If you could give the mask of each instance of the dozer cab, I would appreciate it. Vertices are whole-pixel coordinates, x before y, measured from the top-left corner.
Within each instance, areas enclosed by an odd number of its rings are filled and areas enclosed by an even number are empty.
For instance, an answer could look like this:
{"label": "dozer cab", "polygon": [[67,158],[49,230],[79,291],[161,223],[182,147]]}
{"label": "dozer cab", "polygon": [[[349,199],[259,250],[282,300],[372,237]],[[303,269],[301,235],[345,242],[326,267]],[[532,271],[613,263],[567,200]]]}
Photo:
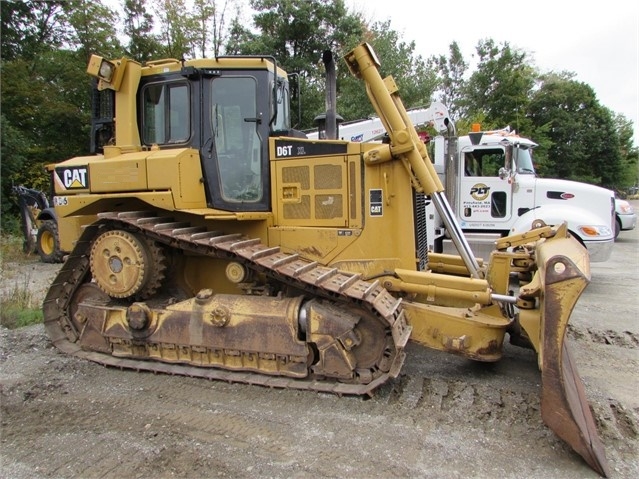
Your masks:
{"label": "dozer cab", "polygon": [[[358,143],[336,140],[310,140],[290,127],[288,77],[271,56],[244,56],[182,61],[169,59],[141,64],[124,58],[113,62],[93,55],[88,68],[104,97],[95,104],[109,104],[115,121],[96,124],[94,137],[111,137],[100,155],[77,157],[51,166],[61,246],[71,252],[43,302],[45,325],[52,342],[62,351],[106,365],[268,386],[357,395],[372,394],[377,387],[400,373],[408,341],[480,361],[499,361],[506,333],[514,343],[536,349],[542,380],[542,414],[544,421],[600,474],[608,475],[607,463],[579,377],[564,339],[570,313],[590,278],[588,252],[560,226],[531,225],[530,232],[501,239],[489,259],[476,259],[460,231],[426,150],[406,114],[392,78],[381,79],[378,61],[370,45],[362,44],[343,57],[351,73],[365,82],[368,95],[390,138],[390,143]],[[426,249],[424,203],[426,195],[435,203],[460,255],[433,254]],[[514,277],[524,282],[512,287]]]}

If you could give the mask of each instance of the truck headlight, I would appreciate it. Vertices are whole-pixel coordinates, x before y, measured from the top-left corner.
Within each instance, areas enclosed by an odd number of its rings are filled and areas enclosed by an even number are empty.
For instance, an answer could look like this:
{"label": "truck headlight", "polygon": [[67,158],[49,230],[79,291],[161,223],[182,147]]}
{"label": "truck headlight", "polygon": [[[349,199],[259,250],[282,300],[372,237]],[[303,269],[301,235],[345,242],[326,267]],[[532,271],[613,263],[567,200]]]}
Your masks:
{"label": "truck headlight", "polygon": [[618,208],[620,213],[625,214],[631,214],[635,211],[634,210],[631,204],[628,202],[624,200],[618,200],[617,203]]}

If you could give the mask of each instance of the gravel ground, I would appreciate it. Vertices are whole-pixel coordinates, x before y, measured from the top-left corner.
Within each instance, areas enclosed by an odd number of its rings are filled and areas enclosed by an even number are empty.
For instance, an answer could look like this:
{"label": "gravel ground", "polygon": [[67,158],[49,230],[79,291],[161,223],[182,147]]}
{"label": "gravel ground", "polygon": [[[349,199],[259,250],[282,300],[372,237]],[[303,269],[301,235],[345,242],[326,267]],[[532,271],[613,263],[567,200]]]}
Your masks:
{"label": "gravel ground", "polygon": [[[276,389],[112,369],[66,356],[51,346],[41,324],[17,330],[0,329],[0,477],[13,479],[50,478],[245,477],[298,478],[315,477],[390,478],[468,478],[592,478],[599,477],[541,421],[539,406],[540,378],[533,352],[506,345],[503,361],[490,365],[473,363],[457,357],[408,345],[408,358],[400,377],[380,388],[372,399]],[[611,262],[592,265],[593,279],[574,311],[568,336],[615,478],[639,478],[639,284],[634,276],[639,269],[639,229],[620,234]],[[3,265],[1,295],[11,294],[16,283],[26,284],[40,301],[59,267],[35,262]]]}

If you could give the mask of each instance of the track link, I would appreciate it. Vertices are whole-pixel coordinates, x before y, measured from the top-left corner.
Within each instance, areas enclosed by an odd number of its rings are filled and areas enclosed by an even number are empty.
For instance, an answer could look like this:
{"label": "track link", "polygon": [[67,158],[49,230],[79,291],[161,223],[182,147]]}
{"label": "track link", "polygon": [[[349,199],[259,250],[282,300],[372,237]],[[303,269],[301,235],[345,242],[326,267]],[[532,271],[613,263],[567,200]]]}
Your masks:
{"label": "track link", "polygon": [[[141,370],[274,387],[357,395],[372,394],[373,390],[391,378],[398,375],[405,358],[404,348],[411,332],[401,307],[401,300],[393,296],[376,281],[371,282],[362,280],[359,274],[350,273],[309,261],[296,254],[283,253],[279,247],[265,246],[259,239],[209,230],[150,212],[131,211],[100,214],[97,221],[86,228],[49,289],[43,305],[45,328],[55,346],[66,353],[105,365],[126,369]],[[176,249],[207,256],[240,262],[247,267],[265,274],[277,281],[294,286],[310,296],[327,298],[340,305],[351,305],[364,308],[384,323],[395,347],[390,369],[368,382],[339,382],[332,380],[300,379],[187,365],[117,357],[102,353],[82,350],[77,342],[80,334],[70,316],[70,306],[75,290],[90,277],[90,256],[92,239],[107,226],[138,231],[149,239]]]}

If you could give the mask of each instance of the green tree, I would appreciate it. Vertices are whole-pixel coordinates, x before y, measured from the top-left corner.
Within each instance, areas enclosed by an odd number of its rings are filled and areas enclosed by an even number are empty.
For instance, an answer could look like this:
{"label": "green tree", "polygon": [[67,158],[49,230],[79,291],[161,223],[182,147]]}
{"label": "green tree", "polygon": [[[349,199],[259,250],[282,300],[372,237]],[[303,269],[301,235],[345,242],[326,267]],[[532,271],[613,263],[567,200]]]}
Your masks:
{"label": "green tree", "polygon": [[23,43],[26,39],[26,35],[22,37],[21,32],[26,32],[25,24],[28,20],[32,20],[30,9],[26,2],[18,1],[8,0],[0,2],[1,40],[1,56],[3,61],[12,60],[21,54],[23,50]]}
{"label": "green tree", "polygon": [[242,49],[254,42],[258,41],[260,35],[247,28],[247,20],[244,18],[245,14],[242,8],[237,7],[234,15],[230,22],[228,34],[225,39],[221,47],[225,54],[230,55],[237,55],[242,53]]}
{"label": "green tree", "polygon": [[88,152],[89,104],[89,82],[85,73],[86,65],[80,66],[74,52],[62,50],[52,50],[41,55],[35,71],[30,71],[30,64],[20,59],[3,65],[2,97],[3,112],[11,121],[12,126],[22,132],[29,144],[28,164],[53,162],[83,153]]}
{"label": "green tree", "polygon": [[185,58],[195,58],[197,22],[192,11],[189,9],[185,0],[155,0],[158,17],[160,21],[159,26],[161,32],[162,56],[180,59]]}
{"label": "green tree", "polygon": [[[90,11],[97,15],[105,13],[98,4],[88,6],[84,1],[61,3],[55,2],[28,2],[29,10],[20,9],[14,10],[14,15],[24,15],[4,24],[5,31],[18,28],[9,37],[24,35],[25,41],[20,50],[13,50],[13,58],[2,60],[2,82],[1,86],[3,122],[3,173],[1,178],[3,195],[7,195],[13,183],[48,190],[48,177],[44,171],[44,165],[89,152],[89,111],[90,85],[86,72],[86,59],[89,49],[96,48],[101,41],[103,16],[95,22]],[[109,37],[103,37],[109,46]]]}
{"label": "green tree", "polygon": [[471,121],[477,118],[483,118],[483,125],[484,129],[502,128],[508,125],[525,135],[530,133],[530,123],[526,117],[526,113],[529,101],[538,76],[536,70],[529,64],[527,54],[510,46],[508,42],[498,45],[491,38],[479,42],[476,48],[478,59],[478,65],[463,89],[463,99],[459,103],[461,114]]}
{"label": "green tree", "polygon": [[[436,71],[430,67],[421,55],[415,54],[415,42],[405,42],[397,31],[392,28],[390,19],[383,22],[375,22],[370,25],[365,25],[365,32],[363,38],[372,46],[381,62],[380,73],[382,77],[392,76],[398,87],[400,96],[406,109],[429,106],[437,83]],[[338,110],[346,120],[354,120],[367,117],[375,113],[367,95],[362,81],[351,76],[346,68],[342,68],[344,73],[338,98]],[[349,49],[361,41],[361,38],[354,38],[355,41],[348,45]]]}
{"label": "green tree", "polygon": [[[235,19],[232,23],[226,50],[230,53],[272,55],[277,59],[278,65],[290,73],[299,73],[304,107],[301,128],[313,128],[313,118],[325,110],[325,76],[321,60],[324,50],[331,50],[339,61],[345,45],[353,45],[362,35],[362,24],[359,17],[348,13],[343,0],[250,0],[250,6],[255,12],[253,20],[256,33],[242,25],[240,19]],[[337,72],[339,93],[340,81],[346,74],[338,63]],[[341,106],[338,99],[338,111]]]}
{"label": "green tree", "polygon": [[153,17],[149,12],[149,7],[146,0],[125,0],[123,5],[124,9],[124,34],[129,38],[125,48],[125,52],[128,57],[140,62],[151,60],[157,57],[161,48],[159,41],[153,31],[154,24]]}
{"label": "green tree", "polygon": [[619,138],[621,159],[621,177],[618,184],[616,185],[619,190],[624,191],[631,187],[639,184],[639,147],[635,146],[633,142],[633,136],[634,132],[632,120],[629,119],[622,114],[615,114],[613,119],[616,131]]}
{"label": "green tree", "polygon": [[12,126],[3,113],[0,116],[0,134],[1,140],[0,153],[2,160],[1,165],[2,185],[0,189],[0,209],[1,227],[3,231],[17,231],[19,224],[17,221],[16,208],[17,203],[11,189],[14,183],[19,185],[18,174],[23,168],[26,162],[26,157],[28,153],[28,142],[20,130]]}
{"label": "green tree", "polygon": [[38,129],[35,107],[30,102],[29,95],[40,87],[30,82],[39,64],[39,54],[50,45],[58,46],[63,42],[64,31],[58,22],[62,11],[60,2],[28,2],[4,1],[0,3],[2,32],[1,46],[2,58],[2,80],[0,84],[2,101],[2,111],[0,128],[1,138],[1,174],[0,178],[1,224],[3,230],[14,229],[18,225],[17,218],[18,214],[17,205],[11,189],[13,184],[21,184],[30,164],[33,132]]}
{"label": "green tree", "polygon": [[212,39],[211,39],[214,56],[219,56],[222,52],[225,40],[227,39],[229,35],[227,23],[227,18],[228,8],[235,4],[234,0],[224,0],[223,1],[212,0],[214,9],[214,14],[212,20]]}
{"label": "green tree", "polygon": [[452,42],[449,47],[449,56],[440,55],[431,57],[428,61],[428,66],[437,71],[439,80],[437,90],[438,98],[447,108],[452,119],[456,121],[461,118],[460,103],[462,102],[463,92],[465,85],[465,78],[468,68],[468,64],[464,59],[457,42]]}
{"label": "green tree", "polygon": [[376,21],[369,30],[373,37],[369,40],[382,64],[380,70],[383,77],[392,76],[397,84],[402,101],[407,108],[428,106],[431,102],[437,83],[436,71],[428,65],[427,61],[415,51],[415,41],[405,42],[399,33],[391,27],[390,21],[380,23]]}
{"label": "green tree", "polygon": [[197,54],[201,57],[206,57],[207,52],[212,42],[211,33],[214,32],[212,24],[215,18],[216,9],[214,0],[194,0],[194,20],[198,28],[193,32],[195,45]]}
{"label": "green tree", "polygon": [[17,58],[33,58],[43,49],[61,46],[67,38],[67,30],[64,22],[63,1],[11,0],[4,0],[0,3],[1,37],[1,52],[3,61],[10,61]]}
{"label": "green tree", "polygon": [[623,167],[621,162],[620,141],[611,112],[600,104],[593,90],[589,85],[571,79],[572,74],[562,74],[551,73],[544,76],[542,84],[532,97],[528,109],[528,117],[535,126],[547,128],[547,136],[551,142],[546,153],[546,160],[539,172],[541,175],[575,180],[612,188],[621,181]]}
{"label": "green tree", "polygon": [[110,8],[99,1],[91,0],[70,0],[64,3],[65,16],[69,26],[68,43],[68,49],[76,53],[79,62],[86,66],[92,54],[99,54],[107,57],[120,56],[123,51],[117,35],[117,27],[119,19],[118,14]]}

